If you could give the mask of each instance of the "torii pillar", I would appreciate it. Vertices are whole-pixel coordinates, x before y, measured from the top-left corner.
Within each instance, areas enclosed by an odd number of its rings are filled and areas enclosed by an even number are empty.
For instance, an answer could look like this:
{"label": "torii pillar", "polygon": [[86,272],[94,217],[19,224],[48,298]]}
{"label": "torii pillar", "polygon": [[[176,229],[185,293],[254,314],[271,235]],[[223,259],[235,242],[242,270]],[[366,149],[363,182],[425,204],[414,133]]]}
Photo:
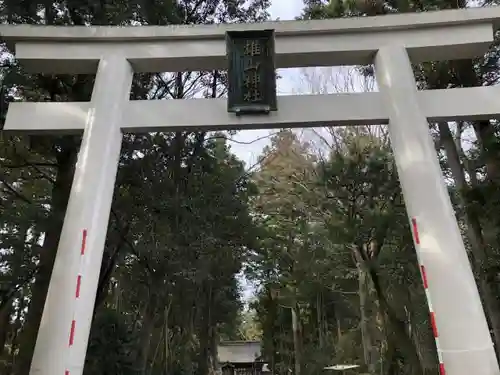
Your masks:
{"label": "torii pillar", "polygon": [[122,132],[120,126],[124,106],[128,102],[133,74],[130,64],[123,56],[117,55],[105,56],[100,60],[77,163],[53,271],[32,361],[30,375],[82,375],[87,346],[105,242],[122,140]]}
{"label": "torii pillar", "polygon": [[[123,131],[219,130],[373,124],[389,124],[390,136],[429,304],[442,375],[500,375],[495,353],[479,295],[429,132],[427,121],[490,119],[500,117],[500,87],[483,87],[417,92],[410,62],[416,62],[477,57],[486,52],[500,21],[500,7],[484,8],[335,20],[278,22],[247,25],[220,25],[176,27],[86,27],[0,26],[0,33],[7,42],[16,44],[16,56],[28,68],[35,72],[56,73],[98,73],[90,103],[13,103],[9,108],[5,130],[31,132],[83,132],[83,139],[31,368],[30,375],[82,375],[117,168]],[[128,101],[133,72],[152,72],[223,69],[227,67],[225,47],[225,31],[274,29],[276,37],[276,63],[278,68],[367,64],[374,62],[380,93],[290,96],[278,98],[278,111],[265,116],[238,116],[226,113],[226,99],[205,99],[154,101]]]}

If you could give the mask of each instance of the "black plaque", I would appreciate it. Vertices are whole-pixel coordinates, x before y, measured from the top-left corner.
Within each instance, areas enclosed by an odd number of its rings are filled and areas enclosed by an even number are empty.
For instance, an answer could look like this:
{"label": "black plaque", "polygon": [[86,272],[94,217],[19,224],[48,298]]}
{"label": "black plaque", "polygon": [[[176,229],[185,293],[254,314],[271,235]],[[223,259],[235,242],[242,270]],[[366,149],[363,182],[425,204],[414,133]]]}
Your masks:
{"label": "black plaque", "polygon": [[267,113],[277,110],[276,77],[274,59],[275,52],[274,47],[274,30],[263,30],[259,31],[230,31],[226,33],[228,68],[228,112],[236,113],[237,115]]}

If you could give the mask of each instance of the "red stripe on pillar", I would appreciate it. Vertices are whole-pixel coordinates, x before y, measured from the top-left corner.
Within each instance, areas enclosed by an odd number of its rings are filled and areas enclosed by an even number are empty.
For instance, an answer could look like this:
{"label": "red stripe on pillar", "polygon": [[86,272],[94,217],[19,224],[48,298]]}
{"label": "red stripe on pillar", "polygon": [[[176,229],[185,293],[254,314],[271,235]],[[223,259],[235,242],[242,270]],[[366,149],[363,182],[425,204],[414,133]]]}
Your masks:
{"label": "red stripe on pillar", "polygon": [[445,368],[443,363],[440,363],[439,365],[440,375],[446,375],[446,373]]}
{"label": "red stripe on pillar", "polygon": [[75,332],[76,321],[74,320],[72,320],[70,332],[69,342],[69,346],[72,346],[74,342],[74,338]]}
{"label": "red stripe on pillar", "polygon": [[88,230],[84,229],[82,235],[81,253],[81,255],[84,255],[86,249],[87,231]]}
{"label": "red stripe on pillar", "polygon": [[423,283],[424,288],[426,289],[428,288],[428,284],[425,268],[422,264],[421,269],[421,271]]}
{"label": "red stripe on pillar", "polygon": [[77,278],[77,282],[76,289],[75,298],[79,298],[80,294],[81,280],[81,275],[78,275]]}
{"label": "red stripe on pillar", "polygon": [[418,231],[417,222],[415,218],[412,218],[411,220],[412,224],[412,228],[415,242],[417,245],[420,244],[419,235]]}
{"label": "red stripe on pillar", "polygon": [[435,318],[435,314],[434,312],[430,312],[430,316],[431,324],[434,336],[436,339],[438,336],[438,332],[436,323]]}

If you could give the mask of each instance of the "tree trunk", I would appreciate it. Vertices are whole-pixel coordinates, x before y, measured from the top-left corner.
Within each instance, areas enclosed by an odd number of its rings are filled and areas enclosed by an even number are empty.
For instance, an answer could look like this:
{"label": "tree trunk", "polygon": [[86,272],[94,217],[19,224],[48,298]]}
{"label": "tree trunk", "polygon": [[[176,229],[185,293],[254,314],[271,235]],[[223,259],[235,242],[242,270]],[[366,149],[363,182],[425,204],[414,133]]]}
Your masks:
{"label": "tree trunk", "polygon": [[382,373],[383,360],[386,356],[384,354],[383,342],[389,340],[386,330],[385,323],[385,317],[379,305],[377,296],[374,292],[369,267],[369,258],[367,257],[366,250],[357,246],[354,250],[354,254],[358,271],[358,289],[360,301],[361,329],[364,360],[368,373],[373,374]]}
{"label": "tree trunk", "polygon": [[[14,299],[19,298],[19,292],[25,285],[29,284],[30,278],[28,276],[22,281],[18,278],[16,283],[12,283],[9,291],[2,301],[4,303],[0,303],[0,360],[6,345],[9,332],[12,328],[11,322],[10,321],[13,310]],[[18,252],[21,253],[25,251],[27,234],[28,234],[32,224],[29,222],[18,228],[19,231],[18,244],[14,246],[14,252]],[[11,265],[11,269],[13,277],[17,277],[23,273],[22,267],[23,267],[22,261],[21,261]],[[39,239],[35,237],[33,240]]]}
{"label": "tree trunk", "polygon": [[170,349],[170,337],[169,322],[169,318],[171,305],[171,301],[170,299],[166,307],[165,305],[164,318],[164,331],[165,339],[164,337],[165,349],[165,357],[164,370],[164,374],[167,375],[169,374]]}
{"label": "tree trunk", "polygon": [[205,305],[201,307],[203,308],[203,312],[201,318],[201,323],[199,337],[200,347],[200,351],[198,359],[198,375],[209,375],[209,368],[210,354],[211,340],[212,318],[212,303],[213,299],[212,292],[213,294],[211,282],[205,282],[204,288],[205,292]]}
{"label": "tree trunk", "polygon": [[151,345],[152,335],[155,327],[156,319],[156,301],[155,296],[149,296],[150,300],[146,307],[142,318],[143,324],[141,331],[140,347],[141,369],[141,374],[145,375],[147,371],[149,356]]}
{"label": "tree trunk", "polygon": [[[11,300],[5,302],[5,304],[0,311],[0,359],[2,359],[5,348],[7,342],[8,334],[11,329],[11,322],[10,322],[12,310],[12,305],[13,299],[9,299]],[[1,365],[0,368],[1,370]]]}
{"label": "tree trunk", "polygon": [[101,264],[98,286],[96,294],[96,301],[94,306],[94,310],[93,314],[95,315],[97,310],[101,306],[108,296],[109,292],[109,283],[120,252],[125,246],[125,236],[128,231],[128,225],[125,233],[121,233],[118,241],[115,246],[107,246],[104,255],[103,260]]}
{"label": "tree trunk", "polygon": [[26,295],[25,291],[27,287],[20,296],[18,302],[19,302],[18,306],[15,306],[14,311],[16,318],[12,325],[11,332],[10,343],[10,358],[8,358],[8,362],[12,364],[9,372],[5,375],[13,375],[15,370],[14,366],[16,361],[16,355],[18,351],[19,347],[19,333],[22,326],[22,318],[20,312],[25,310],[26,306],[25,301],[26,301],[25,297]]}
{"label": "tree trunk", "polygon": [[156,343],[156,347],[151,361],[151,365],[149,366],[149,370],[148,375],[153,375],[156,365],[158,359],[158,355],[161,347],[164,341],[164,330],[160,330],[159,333],[159,337]]}
{"label": "tree trunk", "polygon": [[47,222],[47,228],[45,239],[42,247],[41,252],[37,276],[32,286],[30,303],[25,322],[20,338],[19,353],[16,359],[14,375],[25,375],[29,374],[30,367],[41,318],[49,285],[65,213],[73,178],[73,172],[78,148],[69,146],[65,151],[61,152],[57,155],[57,165],[56,180],[52,192],[52,197],[51,212]]}
{"label": "tree trunk", "polygon": [[294,357],[295,375],[301,375],[301,340],[300,329],[299,324],[300,326],[298,307],[296,303],[291,309],[292,321],[293,340],[294,346]]}
{"label": "tree trunk", "polygon": [[323,312],[322,305],[321,292],[318,292],[316,296],[316,315],[317,323],[318,335],[319,349],[322,350],[324,346],[323,329],[323,321],[322,310]]}
{"label": "tree trunk", "polygon": [[[270,341],[270,356],[271,361],[270,365],[271,375],[276,375],[276,364],[278,363],[278,359],[276,354],[278,347],[275,329],[274,328],[274,324],[277,319],[277,303],[273,298],[273,294],[268,288],[267,290],[268,292],[269,306],[267,310],[265,327],[273,327],[269,329]],[[264,350],[266,349],[264,346]]]}
{"label": "tree trunk", "polygon": [[216,375],[218,372],[219,367],[218,360],[218,350],[217,346],[218,342],[218,336],[216,333],[215,325],[216,324],[212,323],[210,329],[210,351],[209,362],[210,366],[209,371],[210,375]]}
{"label": "tree trunk", "polygon": [[360,310],[361,320],[360,324],[361,330],[362,342],[364,358],[364,362],[367,367],[369,372],[373,373],[372,349],[374,346],[372,341],[368,324],[369,324],[369,319],[367,311],[367,306],[368,300],[366,282],[366,272],[362,268],[362,266],[358,264],[358,283],[360,303]]}
{"label": "tree trunk", "polygon": [[490,181],[496,184],[500,184],[500,157],[497,144],[498,141],[495,135],[495,131],[490,121],[478,121],[473,123],[476,136],[479,142],[483,157],[485,161],[487,175]]}
{"label": "tree trunk", "polygon": [[379,302],[381,311],[386,315],[387,322],[386,329],[388,336],[388,340],[393,340],[391,345],[396,345],[399,352],[407,359],[411,369],[411,374],[418,375],[423,374],[423,370],[422,365],[413,341],[409,336],[406,327],[406,323],[400,320],[395,312],[388,302],[383,292],[377,271],[372,268],[367,269],[371,281],[375,291],[376,296]]}

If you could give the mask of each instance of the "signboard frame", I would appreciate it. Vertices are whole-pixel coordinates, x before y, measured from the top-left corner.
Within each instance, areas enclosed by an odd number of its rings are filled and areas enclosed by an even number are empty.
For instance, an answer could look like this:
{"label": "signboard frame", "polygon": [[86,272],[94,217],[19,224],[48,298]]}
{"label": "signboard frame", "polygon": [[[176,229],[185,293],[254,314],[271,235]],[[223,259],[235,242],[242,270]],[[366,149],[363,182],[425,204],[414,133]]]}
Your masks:
{"label": "signboard frame", "polygon": [[228,99],[227,111],[238,115],[249,114],[268,114],[272,111],[277,111],[277,99],[275,57],[275,34],[273,28],[263,30],[241,31],[226,31],[226,52],[228,63]]}

